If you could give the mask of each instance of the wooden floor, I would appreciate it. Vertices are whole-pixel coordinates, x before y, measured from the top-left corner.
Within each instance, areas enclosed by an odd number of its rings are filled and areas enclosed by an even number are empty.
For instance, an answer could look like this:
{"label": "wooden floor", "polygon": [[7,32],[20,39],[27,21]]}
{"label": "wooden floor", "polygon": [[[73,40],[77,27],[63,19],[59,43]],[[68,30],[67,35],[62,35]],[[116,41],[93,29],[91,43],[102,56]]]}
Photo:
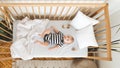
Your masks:
{"label": "wooden floor", "polygon": [[0,68],[12,68],[12,59],[8,59],[10,56],[11,58],[10,51],[10,47],[11,43],[4,42],[0,41]]}

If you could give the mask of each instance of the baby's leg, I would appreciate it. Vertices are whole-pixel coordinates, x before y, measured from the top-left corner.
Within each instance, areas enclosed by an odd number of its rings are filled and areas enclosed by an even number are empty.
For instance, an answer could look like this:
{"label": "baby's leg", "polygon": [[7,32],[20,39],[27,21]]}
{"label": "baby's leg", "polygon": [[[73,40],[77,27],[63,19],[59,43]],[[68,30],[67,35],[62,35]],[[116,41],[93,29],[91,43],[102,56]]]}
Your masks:
{"label": "baby's leg", "polygon": [[44,35],[48,34],[52,31],[50,29],[46,29],[42,34],[38,34],[42,37],[44,37]]}
{"label": "baby's leg", "polygon": [[37,40],[37,41],[34,42],[37,43],[43,46],[48,46],[49,43],[47,42],[42,42]]}

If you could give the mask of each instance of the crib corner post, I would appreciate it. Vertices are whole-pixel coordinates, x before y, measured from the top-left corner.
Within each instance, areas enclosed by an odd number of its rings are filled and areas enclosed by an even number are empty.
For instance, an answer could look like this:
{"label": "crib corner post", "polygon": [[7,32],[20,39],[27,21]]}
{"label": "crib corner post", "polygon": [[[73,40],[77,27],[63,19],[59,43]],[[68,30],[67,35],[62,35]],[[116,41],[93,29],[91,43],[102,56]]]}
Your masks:
{"label": "crib corner post", "polygon": [[108,60],[112,60],[111,55],[111,30],[109,17],[108,4],[106,4],[106,6],[104,8],[105,17],[106,27],[106,36],[107,48],[107,56]]}

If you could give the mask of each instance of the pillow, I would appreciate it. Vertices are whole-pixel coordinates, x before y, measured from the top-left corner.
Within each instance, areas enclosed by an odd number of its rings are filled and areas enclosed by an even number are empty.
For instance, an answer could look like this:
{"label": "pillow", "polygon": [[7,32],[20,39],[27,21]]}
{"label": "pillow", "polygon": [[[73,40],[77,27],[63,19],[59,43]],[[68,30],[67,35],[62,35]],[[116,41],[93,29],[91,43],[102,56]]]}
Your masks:
{"label": "pillow", "polygon": [[78,12],[71,22],[70,25],[74,27],[74,28],[78,30],[83,28],[91,24],[94,25],[98,23],[99,21],[89,17],[84,14],[80,11],[78,11]]}
{"label": "pillow", "polygon": [[93,29],[93,25],[91,25],[93,24],[89,25],[85,28],[78,31],[76,31],[76,36],[78,44],[80,49],[90,46],[98,46],[98,45],[96,41]]}
{"label": "pillow", "polygon": [[89,23],[90,21],[92,25],[94,25],[98,23],[99,23],[99,21],[94,19],[95,18],[91,18],[87,16],[85,16],[89,19]]}

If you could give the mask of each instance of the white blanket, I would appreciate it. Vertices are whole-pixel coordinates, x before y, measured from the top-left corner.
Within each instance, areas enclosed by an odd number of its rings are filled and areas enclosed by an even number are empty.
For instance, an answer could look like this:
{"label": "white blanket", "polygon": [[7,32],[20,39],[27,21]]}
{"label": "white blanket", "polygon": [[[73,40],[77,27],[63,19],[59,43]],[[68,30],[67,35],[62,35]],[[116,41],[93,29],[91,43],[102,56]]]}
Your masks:
{"label": "white blanket", "polygon": [[[73,28],[67,29],[63,29],[62,26],[64,24],[66,24],[70,22],[71,21],[57,21],[41,20],[36,19],[34,20],[29,20],[22,22],[24,21],[19,21],[19,20],[15,22],[14,23],[14,29],[13,33],[14,33],[13,39],[14,37],[13,41],[14,41],[11,47],[11,54],[13,58],[22,58],[24,60],[32,59],[33,57],[37,58],[36,57],[38,58],[43,57],[75,57],[73,58],[78,57],[87,57],[88,52],[87,49],[88,48],[79,49],[78,44],[77,46],[76,38],[74,42],[75,43],[73,43],[69,45],[65,45],[62,47],[58,49],[53,50],[49,51],[51,50],[48,50],[49,46],[47,47],[42,46],[38,44],[35,44],[34,41],[37,40],[44,40],[38,36],[38,34],[43,32],[46,28],[47,25],[47,28],[53,25],[55,26],[65,34],[69,34],[73,35],[73,36],[75,39],[74,32]],[[75,48],[76,50],[74,51],[71,49]],[[27,26],[28,23],[28,28]],[[21,22],[23,23],[20,23]],[[16,24],[17,23],[19,24]]]}
{"label": "white blanket", "polygon": [[47,20],[40,20],[36,19],[34,20],[30,20],[26,22],[22,23],[21,22],[23,21],[19,21],[18,24],[15,25],[18,26],[14,29],[16,29],[16,38],[13,39],[15,39],[14,42],[11,47],[11,54],[14,58],[15,55],[17,55],[23,59],[26,60],[34,58],[33,57],[32,53],[34,46],[32,45],[30,45],[34,43],[34,38],[33,40],[34,35],[38,33],[42,33],[46,27],[47,23],[48,25],[49,20],[45,19]]}

